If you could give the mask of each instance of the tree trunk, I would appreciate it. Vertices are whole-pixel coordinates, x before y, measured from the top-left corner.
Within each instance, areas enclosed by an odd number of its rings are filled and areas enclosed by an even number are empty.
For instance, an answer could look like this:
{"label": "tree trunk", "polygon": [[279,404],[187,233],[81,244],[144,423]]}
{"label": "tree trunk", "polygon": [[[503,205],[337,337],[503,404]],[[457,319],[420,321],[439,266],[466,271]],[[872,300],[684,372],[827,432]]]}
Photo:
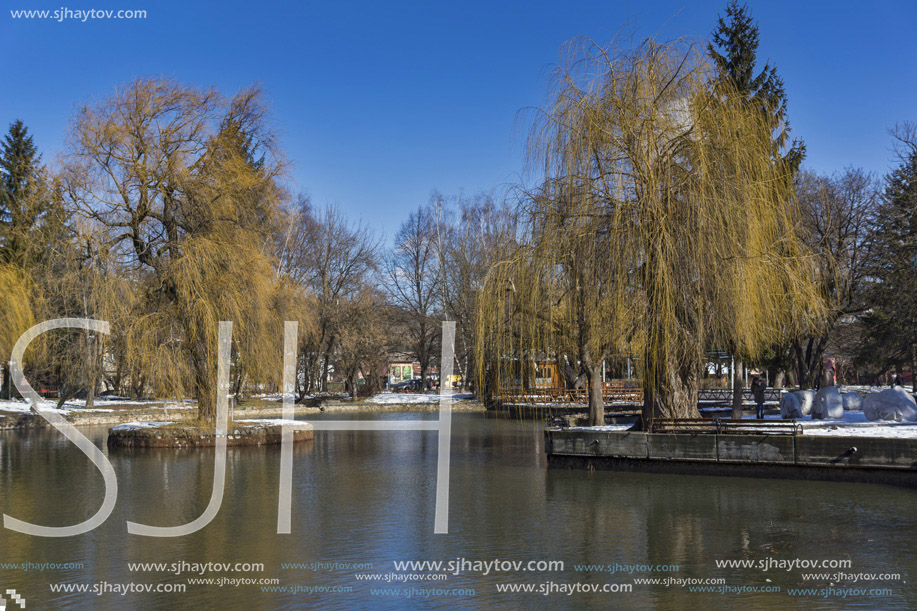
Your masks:
{"label": "tree trunk", "polygon": [[13,396],[11,392],[12,388],[10,370],[8,364],[4,364],[0,365],[0,371],[2,371],[2,387],[0,387],[0,399],[9,399]]}
{"label": "tree trunk", "polygon": [[737,359],[735,362],[735,371],[733,371],[733,379],[734,383],[733,390],[731,419],[741,419],[743,414],[744,386],[744,371],[745,367],[743,362]]}
{"label": "tree trunk", "polygon": [[319,385],[320,392],[327,392],[327,381],[329,369],[329,363],[330,355],[327,353],[325,353],[322,358],[321,377]]}
{"label": "tree trunk", "polygon": [[352,400],[356,400],[357,396],[357,373],[355,369],[348,377],[350,386],[350,395]]}
{"label": "tree trunk", "polygon": [[137,373],[135,375],[131,374],[130,389],[131,399],[135,401],[139,400],[143,397],[143,393],[145,385],[145,381],[141,374]]}
{"label": "tree trunk", "polygon": [[78,386],[61,385],[61,386],[58,392],[58,396],[57,409],[62,409],[65,403],[76,395],[79,390]]}
{"label": "tree trunk", "polygon": [[773,388],[778,389],[782,389],[785,385],[785,373],[783,370],[779,370],[776,375],[773,384]]}
{"label": "tree trunk", "polygon": [[822,363],[827,341],[825,337],[819,338],[811,338],[806,341],[804,347],[801,342],[797,342],[794,346],[794,350],[796,357],[798,378],[797,383],[801,389],[808,389],[812,388],[821,373]]}
{"label": "tree trunk", "polygon": [[604,417],[604,401],[600,368],[595,366],[587,350],[583,357],[583,367],[585,371],[588,385],[589,426],[602,426],[605,424]]}
{"label": "tree trunk", "polygon": [[912,377],[912,392],[917,393],[917,350],[915,350],[915,345],[911,343],[910,350],[911,371]]}
{"label": "tree trunk", "polygon": [[694,358],[677,359],[674,355],[664,353],[665,348],[660,346],[659,355],[654,358],[654,349],[647,350],[644,359],[644,376],[643,380],[644,398],[642,425],[648,431],[654,418],[695,418],[700,417],[697,407],[698,395],[698,373],[699,365]]}
{"label": "tree trunk", "polygon": [[85,404],[85,409],[93,409],[95,396],[99,381],[102,366],[101,339],[96,337],[89,337],[90,347],[91,367],[88,378],[86,392],[87,392]]}
{"label": "tree trunk", "polygon": [[306,393],[306,381],[308,378],[308,368],[304,367],[301,357],[299,360],[299,364],[296,370],[297,373],[295,383],[294,382],[297,398],[297,402],[301,403]]}
{"label": "tree trunk", "polygon": [[198,339],[191,347],[191,357],[194,380],[195,397],[198,403],[198,418],[202,424],[215,424],[216,408],[216,394],[217,390],[215,377],[216,373],[211,362],[211,356],[203,339]]}
{"label": "tree trunk", "polygon": [[87,392],[84,409],[91,409],[94,407],[94,403],[96,392],[96,386],[98,383],[97,375],[93,373],[90,378],[89,384],[87,386]]}

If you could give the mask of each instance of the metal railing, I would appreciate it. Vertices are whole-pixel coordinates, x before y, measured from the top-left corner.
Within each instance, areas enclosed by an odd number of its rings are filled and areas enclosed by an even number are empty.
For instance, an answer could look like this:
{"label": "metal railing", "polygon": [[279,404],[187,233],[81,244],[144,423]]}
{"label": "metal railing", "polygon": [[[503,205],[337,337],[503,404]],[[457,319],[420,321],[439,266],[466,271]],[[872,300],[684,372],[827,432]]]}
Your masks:
{"label": "metal railing", "polygon": [[[733,397],[733,390],[728,388],[723,389],[700,389],[698,392],[698,400],[708,402],[731,402]],[[767,388],[765,391],[765,401],[780,401],[782,395],[785,390],[781,389]],[[742,392],[743,401],[753,401],[753,391],[749,388],[744,388]]]}
{"label": "metal railing", "polygon": [[768,420],[719,418],[715,419],[699,418],[656,418],[651,421],[650,432],[655,433],[704,433],[727,434],[782,434],[797,435],[802,433],[802,427],[793,419]]}
{"label": "metal railing", "polygon": [[[588,389],[571,389],[555,388],[533,389],[517,389],[504,390],[494,396],[495,398],[507,403],[524,403],[528,404],[551,403],[565,404],[570,403],[574,404],[578,403],[583,404],[588,403]],[[641,388],[629,387],[617,384],[604,384],[603,389],[603,402],[608,403],[643,403],[643,392]]]}

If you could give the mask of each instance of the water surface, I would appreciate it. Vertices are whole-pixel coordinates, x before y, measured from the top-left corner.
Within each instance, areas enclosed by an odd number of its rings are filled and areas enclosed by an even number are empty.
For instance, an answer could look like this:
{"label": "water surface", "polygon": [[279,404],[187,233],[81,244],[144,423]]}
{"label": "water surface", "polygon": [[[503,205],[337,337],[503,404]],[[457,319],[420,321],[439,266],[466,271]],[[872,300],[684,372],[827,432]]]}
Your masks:
{"label": "water surface", "polygon": [[[917,609],[917,593],[907,576],[917,575],[915,490],[879,485],[562,470],[546,468],[542,425],[473,413],[454,414],[449,535],[433,535],[437,438],[434,432],[316,432],[315,441],[297,444],[294,456],[293,533],[276,535],[279,447],[228,448],[227,488],[220,512],[210,525],[195,534],[166,540],[126,534],[126,520],[165,527],[194,520],[206,506],[211,494],[214,450],[106,449],[121,486],[115,511],[104,525],[85,535],[56,540],[3,531],[0,552],[0,588],[14,588],[27,599],[28,609],[402,609],[532,609],[733,609],[740,605],[753,609]],[[0,509],[13,517],[46,525],[72,525],[94,514],[102,500],[102,478],[93,465],[55,430],[0,433]],[[563,570],[445,572],[445,580],[427,580],[432,571],[396,570],[394,561],[562,561]],[[263,563],[264,570],[190,572],[190,563]],[[232,585],[188,583],[197,578],[278,579],[278,584]],[[187,587],[185,592],[116,593],[123,584]],[[841,569],[777,569],[801,560],[850,562]],[[631,586],[631,591],[565,594],[558,589],[596,585]],[[436,418],[436,414],[322,415],[326,418]],[[690,592],[684,580],[722,579],[711,593]],[[83,568],[24,570],[15,563],[81,563]],[[110,590],[102,594],[51,591],[61,583]],[[900,574],[901,580],[850,581],[865,574]],[[756,563],[752,568],[717,568],[717,561],[744,560]],[[553,594],[500,592],[499,588],[527,585]],[[106,428],[81,429],[104,449]],[[132,568],[128,563],[165,563],[165,567]],[[670,579],[651,586],[634,580]],[[825,578],[803,579],[806,573],[825,573]],[[827,573],[847,573],[844,582]],[[807,596],[790,590],[814,588]],[[750,591],[765,586],[779,592]]]}

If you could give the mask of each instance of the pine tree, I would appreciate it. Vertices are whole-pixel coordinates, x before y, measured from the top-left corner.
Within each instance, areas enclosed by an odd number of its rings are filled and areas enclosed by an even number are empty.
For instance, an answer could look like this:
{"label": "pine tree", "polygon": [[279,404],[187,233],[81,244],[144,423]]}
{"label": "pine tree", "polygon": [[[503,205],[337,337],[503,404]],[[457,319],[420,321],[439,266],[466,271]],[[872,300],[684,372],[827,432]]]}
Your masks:
{"label": "pine tree", "polygon": [[872,363],[883,369],[908,362],[913,367],[917,358],[917,266],[917,150],[911,152],[887,178],[884,198],[879,207],[871,248],[872,266],[869,274],[874,280],[868,295],[872,307],[863,318],[866,338],[859,361]]}
{"label": "pine tree", "polygon": [[27,236],[40,217],[43,207],[38,190],[40,156],[28,130],[19,119],[10,125],[9,131],[0,144],[0,261],[12,263],[22,264]]}
{"label": "pine tree", "polygon": [[712,42],[708,44],[708,52],[713,61],[721,80],[729,80],[732,88],[771,116],[774,133],[774,158],[782,161],[793,173],[797,170],[805,156],[805,146],[803,142],[794,139],[786,152],[782,152],[788,143],[790,129],[787,117],[787,100],[783,79],[777,74],[776,67],[768,63],[756,75],[757,51],[759,44],[759,30],[746,4],[739,5],[737,0],[731,0],[726,9],[725,16],[718,16],[717,26],[712,35]]}

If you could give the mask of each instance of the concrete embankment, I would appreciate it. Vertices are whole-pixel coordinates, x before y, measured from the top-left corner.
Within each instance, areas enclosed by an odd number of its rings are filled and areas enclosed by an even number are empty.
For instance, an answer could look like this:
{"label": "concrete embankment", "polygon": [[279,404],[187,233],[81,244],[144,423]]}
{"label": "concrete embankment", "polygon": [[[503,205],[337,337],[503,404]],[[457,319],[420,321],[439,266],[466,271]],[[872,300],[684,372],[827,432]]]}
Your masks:
{"label": "concrete embankment", "polygon": [[549,428],[545,431],[548,465],[559,467],[618,470],[644,472],[869,482],[917,486],[917,439],[897,438],[784,435],[769,434],[753,435],[703,433],[666,434],[631,431],[593,431]]}
{"label": "concrete embankment", "polygon": [[[118,429],[118,426],[109,431],[107,445],[112,448],[119,447],[142,448],[173,448],[212,447],[216,445],[218,437],[212,430],[203,430],[196,427],[175,425],[167,427]],[[276,445],[282,443],[282,426],[274,424],[261,425],[256,423],[233,423],[228,430],[226,436],[227,446]],[[314,433],[312,425],[302,423],[293,430],[293,442],[307,441],[313,439]]]}

